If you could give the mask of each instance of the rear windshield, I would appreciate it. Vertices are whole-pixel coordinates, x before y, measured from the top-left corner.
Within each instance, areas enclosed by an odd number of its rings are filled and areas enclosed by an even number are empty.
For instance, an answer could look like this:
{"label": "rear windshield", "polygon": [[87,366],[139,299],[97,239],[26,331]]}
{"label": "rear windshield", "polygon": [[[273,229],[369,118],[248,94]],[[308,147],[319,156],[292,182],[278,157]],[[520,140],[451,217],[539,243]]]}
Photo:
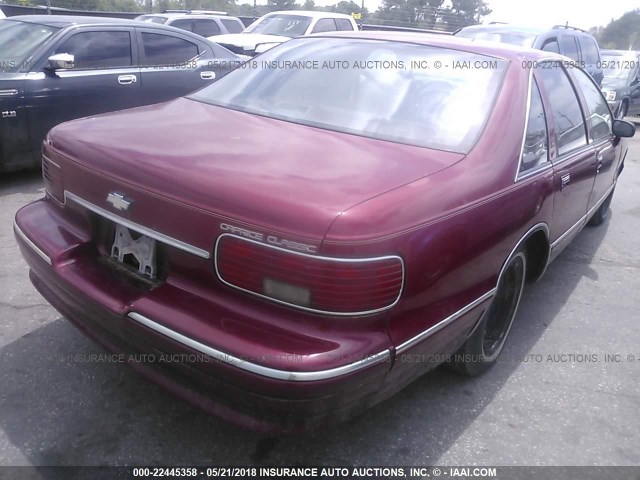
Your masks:
{"label": "rear windshield", "polygon": [[306,125],[379,139],[466,154],[472,147],[486,122],[507,65],[506,61],[454,50],[395,42],[353,39],[306,38],[289,41],[248,62],[208,87],[193,94],[192,99],[224,107]]}
{"label": "rear windshield", "polygon": [[460,37],[486,41],[500,42],[523,47],[532,47],[537,37],[537,34],[528,32],[509,31],[499,30],[490,30],[472,29],[466,30],[464,29],[457,33],[456,36]]}

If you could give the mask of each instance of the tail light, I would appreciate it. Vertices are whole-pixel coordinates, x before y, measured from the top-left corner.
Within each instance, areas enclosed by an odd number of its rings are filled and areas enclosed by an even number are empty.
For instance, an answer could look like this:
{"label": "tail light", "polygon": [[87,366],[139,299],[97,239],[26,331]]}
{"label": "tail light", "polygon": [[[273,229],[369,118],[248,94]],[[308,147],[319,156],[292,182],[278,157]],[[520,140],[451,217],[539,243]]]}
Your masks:
{"label": "tail light", "polygon": [[340,259],[310,255],[286,250],[228,234],[222,234],[216,243],[215,264],[217,274],[221,281],[236,288],[282,303],[321,313],[336,315],[359,315],[377,312],[391,307],[396,304],[402,291],[404,271],[402,260],[396,256],[361,259]]}
{"label": "tail light", "polygon": [[64,203],[64,190],[62,170],[60,166],[43,154],[42,159],[42,171],[44,186],[47,194],[61,203]]}

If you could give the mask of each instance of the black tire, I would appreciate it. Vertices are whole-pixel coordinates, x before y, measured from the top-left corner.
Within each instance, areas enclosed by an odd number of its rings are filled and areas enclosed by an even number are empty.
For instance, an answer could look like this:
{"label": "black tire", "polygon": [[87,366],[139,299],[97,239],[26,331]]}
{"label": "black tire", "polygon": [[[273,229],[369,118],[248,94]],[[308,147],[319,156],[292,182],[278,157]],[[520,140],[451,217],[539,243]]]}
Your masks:
{"label": "black tire", "polygon": [[628,103],[625,101],[623,101],[620,106],[618,113],[617,118],[622,119],[628,114]]}
{"label": "black tire", "polygon": [[504,346],[514,320],[525,282],[527,261],[524,250],[518,250],[509,260],[501,275],[493,300],[485,312],[472,333],[461,348],[454,356],[449,364],[452,369],[469,376],[475,376],[483,373],[495,364]]}
{"label": "black tire", "polygon": [[610,207],[613,196],[615,189],[614,189],[600,206],[595,213],[591,218],[588,223],[589,226],[598,226],[602,224],[606,219],[610,211]]}

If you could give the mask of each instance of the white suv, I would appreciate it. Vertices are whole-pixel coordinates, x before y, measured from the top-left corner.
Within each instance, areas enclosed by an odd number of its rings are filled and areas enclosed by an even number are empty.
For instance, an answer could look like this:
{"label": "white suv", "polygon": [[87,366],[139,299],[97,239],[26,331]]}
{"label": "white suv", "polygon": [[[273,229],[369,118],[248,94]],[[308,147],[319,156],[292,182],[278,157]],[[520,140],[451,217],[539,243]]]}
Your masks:
{"label": "white suv", "polygon": [[254,55],[260,53],[274,46],[296,37],[309,35],[315,33],[334,31],[353,31],[359,29],[353,17],[344,14],[318,11],[306,11],[296,10],[294,11],[282,11],[272,12],[263,16],[255,21],[240,34],[221,35],[210,39],[237,54],[244,55]]}
{"label": "white suv", "polygon": [[228,16],[222,12],[192,11],[187,10],[183,11],[168,11],[164,13],[139,15],[136,20],[163,24],[189,31],[204,37],[209,37],[222,35],[240,33],[245,29],[244,25],[238,18],[234,17]]}

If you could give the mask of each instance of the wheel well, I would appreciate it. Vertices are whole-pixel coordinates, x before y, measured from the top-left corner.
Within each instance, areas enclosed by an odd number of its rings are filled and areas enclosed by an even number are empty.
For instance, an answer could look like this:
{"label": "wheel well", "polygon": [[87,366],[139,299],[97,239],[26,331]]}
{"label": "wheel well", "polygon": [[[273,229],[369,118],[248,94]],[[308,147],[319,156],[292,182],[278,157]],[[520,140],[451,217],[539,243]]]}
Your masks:
{"label": "wheel well", "polygon": [[527,258],[527,281],[537,281],[543,274],[546,269],[550,252],[550,245],[547,236],[543,230],[538,230],[531,235],[525,242],[524,247]]}

